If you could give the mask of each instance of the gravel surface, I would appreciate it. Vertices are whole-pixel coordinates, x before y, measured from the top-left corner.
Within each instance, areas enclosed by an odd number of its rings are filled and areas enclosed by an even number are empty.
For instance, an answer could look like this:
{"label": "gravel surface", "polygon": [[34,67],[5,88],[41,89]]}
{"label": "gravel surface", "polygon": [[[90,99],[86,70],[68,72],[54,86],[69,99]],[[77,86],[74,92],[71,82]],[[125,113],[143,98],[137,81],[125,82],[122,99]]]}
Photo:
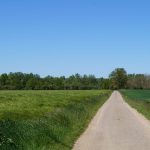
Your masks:
{"label": "gravel surface", "polygon": [[119,92],[115,91],[111,96],[107,102],[100,108],[96,115],[91,122],[86,130],[77,141],[74,146],[73,150],[150,150],[150,122],[147,120],[140,114],[126,103]]}

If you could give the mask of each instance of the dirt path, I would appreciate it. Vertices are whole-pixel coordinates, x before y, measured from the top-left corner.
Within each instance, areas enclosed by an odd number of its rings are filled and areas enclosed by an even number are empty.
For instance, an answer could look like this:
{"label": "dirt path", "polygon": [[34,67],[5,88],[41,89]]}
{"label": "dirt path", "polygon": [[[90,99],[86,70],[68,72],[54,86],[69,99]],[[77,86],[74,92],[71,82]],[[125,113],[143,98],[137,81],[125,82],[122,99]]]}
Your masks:
{"label": "dirt path", "polygon": [[126,103],[123,101],[122,97],[119,92],[115,91],[111,96],[110,98],[98,112],[90,124],[88,128],[78,140],[75,145],[73,149],[74,150],[150,150],[150,122],[147,120],[133,109]]}

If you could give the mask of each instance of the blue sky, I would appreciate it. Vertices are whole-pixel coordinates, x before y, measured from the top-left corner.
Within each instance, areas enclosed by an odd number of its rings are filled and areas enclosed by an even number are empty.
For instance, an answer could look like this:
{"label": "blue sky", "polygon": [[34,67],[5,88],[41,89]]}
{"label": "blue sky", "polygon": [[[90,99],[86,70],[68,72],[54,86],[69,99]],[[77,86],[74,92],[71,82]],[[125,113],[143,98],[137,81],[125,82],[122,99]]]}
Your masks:
{"label": "blue sky", "polygon": [[94,74],[99,77],[100,76],[107,77],[112,70],[117,67],[123,67],[130,73],[150,73],[150,8],[150,1],[146,0],[104,0],[106,1],[98,0],[5,0],[0,2],[0,73],[9,72],[17,72],[19,71],[28,73],[31,72],[40,74],[42,76],[51,75],[58,76],[65,75],[67,76],[75,73],[86,74]]}

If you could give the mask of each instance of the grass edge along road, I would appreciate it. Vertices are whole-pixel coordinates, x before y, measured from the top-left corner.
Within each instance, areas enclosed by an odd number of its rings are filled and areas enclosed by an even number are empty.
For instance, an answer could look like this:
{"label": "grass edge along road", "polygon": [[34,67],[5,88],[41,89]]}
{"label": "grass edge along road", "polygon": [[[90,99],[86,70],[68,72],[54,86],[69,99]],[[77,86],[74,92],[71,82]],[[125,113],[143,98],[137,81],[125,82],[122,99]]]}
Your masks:
{"label": "grass edge along road", "polygon": [[124,99],[131,107],[135,108],[138,112],[142,114],[149,120],[150,120],[150,90],[120,90],[120,92],[122,95]]}
{"label": "grass edge along road", "polygon": [[[32,114],[27,120],[26,116],[23,120],[18,114],[16,114],[17,118],[13,116],[9,118],[10,113],[4,112],[4,115],[0,121],[0,149],[5,150],[50,150],[68,150],[72,149],[74,143],[77,139],[82,133],[88,125],[90,121],[96,113],[97,111],[104,103],[109,97],[113,91],[98,91],[91,91],[48,91],[44,92],[40,91],[34,91],[29,92],[13,91],[8,91],[0,94],[0,103],[4,105],[9,105],[5,101],[12,103],[13,100],[13,107],[8,109],[15,109],[14,105],[16,101],[16,105],[22,103],[21,96],[27,99],[28,97],[30,102],[36,95],[35,100],[38,98],[37,104],[41,98],[45,102],[41,105],[42,100],[40,102],[40,107],[34,104],[38,109],[42,109],[42,105],[51,99],[44,100],[45,96],[49,94],[48,92],[52,93],[54,92],[53,98],[55,98],[55,102],[58,98],[58,106],[51,112],[49,114],[48,112],[42,116],[37,117],[32,119]],[[61,100],[59,98],[60,93],[61,97],[65,99],[65,95],[68,94],[70,98],[63,104],[61,104]],[[22,104],[24,105],[28,105],[28,100],[27,103]],[[16,96],[13,99],[13,94]],[[27,112],[25,111],[27,116]],[[39,95],[40,92],[42,93]],[[5,100],[2,99],[5,98]],[[18,107],[15,108],[18,109]],[[19,94],[19,99],[18,97]]]}

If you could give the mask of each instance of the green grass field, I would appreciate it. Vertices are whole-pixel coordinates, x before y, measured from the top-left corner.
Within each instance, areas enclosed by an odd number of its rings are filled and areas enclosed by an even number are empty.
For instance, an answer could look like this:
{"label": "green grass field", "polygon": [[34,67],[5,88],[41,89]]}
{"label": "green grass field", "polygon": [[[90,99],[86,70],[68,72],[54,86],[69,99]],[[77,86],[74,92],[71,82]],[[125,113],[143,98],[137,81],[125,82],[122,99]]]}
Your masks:
{"label": "green grass field", "polygon": [[119,91],[121,92],[125,100],[134,108],[141,113],[147,118],[150,120],[150,90],[123,90]]}
{"label": "green grass field", "polygon": [[74,142],[84,130],[87,126],[91,119],[95,114],[99,107],[107,100],[111,93],[111,91],[88,90],[90,91],[0,91],[0,149],[5,150],[70,150],[72,147]]}

